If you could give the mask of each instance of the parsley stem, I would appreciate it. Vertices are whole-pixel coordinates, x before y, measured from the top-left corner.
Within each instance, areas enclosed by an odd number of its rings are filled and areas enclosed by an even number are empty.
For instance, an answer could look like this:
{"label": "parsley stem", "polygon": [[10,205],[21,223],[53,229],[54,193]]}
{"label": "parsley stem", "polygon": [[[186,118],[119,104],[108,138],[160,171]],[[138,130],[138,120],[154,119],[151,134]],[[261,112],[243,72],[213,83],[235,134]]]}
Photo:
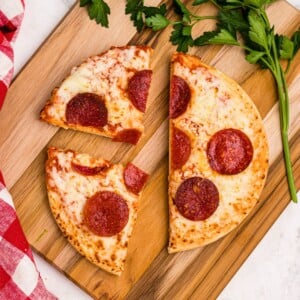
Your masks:
{"label": "parsley stem", "polygon": [[212,4],[216,6],[219,10],[222,10],[222,8],[217,2],[213,0],[209,0]]}
{"label": "parsley stem", "polygon": [[217,20],[219,18],[216,16],[202,16],[192,15],[193,19],[197,20],[198,21],[202,20],[211,19]]}
{"label": "parsley stem", "polygon": [[261,15],[263,18],[266,25],[266,29],[269,30],[270,30],[270,23],[267,15],[264,9],[261,9],[259,10]]}
{"label": "parsley stem", "polygon": [[175,22],[169,21],[169,24],[173,26],[174,25],[181,24],[184,22],[180,21],[173,21]]}
{"label": "parsley stem", "polygon": [[[260,57],[261,61],[265,64],[272,73],[274,78],[276,82],[279,100],[280,121],[281,133],[281,137],[283,148],[283,152],[288,183],[290,194],[293,202],[297,204],[297,196],[295,182],[292,169],[291,157],[290,153],[288,136],[289,120],[289,105],[288,88],[284,72],[280,64],[277,50],[274,38],[273,37],[272,46],[273,58],[271,55],[270,50],[266,52],[267,57]],[[251,51],[249,47],[242,45],[240,46],[246,50]]]}
{"label": "parsley stem", "polygon": [[272,46],[274,57],[274,61],[276,69],[274,76],[277,86],[278,93],[279,99],[280,121],[281,129],[281,135],[285,165],[288,183],[289,188],[292,199],[293,202],[297,203],[297,198],[295,182],[292,169],[291,157],[290,153],[288,136],[289,120],[289,104],[288,89],[284,72],[280,64],[276,46],[274,38],[272,42]]}
{"label": "parsley stem", "polygon": [[[216,16],[199,16],[192,14],[191,13],[192,18],[191,25],[192,26],[193,26],[198,23],[198,22],[202,20],[213,19],[215,20],[219,18]],[[169,22],[170,25],[185,24],[185,22],[181,20],[179,21]],[[193,21],[195,22],[192,23],[192,21]]]}
{"label": "parsley stem", "polygon": [[284,85],[286,85],[282,82],[286,80],[281,76],[274,79],[276,80],[278,86],[279,102],[280,114],[283,116],[280,118],[281,124],[281,135],[283,147],[283,151],[285,162],[286,171],[289,188],[292,199],[293,202],[297,203],[297,198],[295,182],[293,175],[291,159],[289,146],[288,135],[288,129],[285,121],[283,124],[284,119],[285,119],[283,114],[286,98],[286,93],[284,90]]}
{"label": "parsley stem", "polygon": [[282,79],[283,86],[285,98],[286,110],[286,116],[287,120],[286,121],[287,125],[287,129],[289,128],[290,118],[289,104],[289,100],[288,89],[286,80],[284,72],[280,64],[280,71]]}
{"label": "parsley stem", "polygon": [[287,131],[289,126],[289,102],[287,96],[287,90],[286,81],[279,61],[279,57],[276,45],[275,39],[273,37],[272,42],[272,48],[274,57],[274,61],[276,72],[277,78],[278,90],[279,92],[283,92],[282,96],[280,100],[282,103],[282,124],[283,130]]}
{"label": "parsley stem", "polygon": [[292,60],[290,59],[289,58],[288,63],[285,71],[285,75],[286,74],[289,72]]}
{"label": "parsley stem", "polygon": [[275,73],[274,68],[272,65],[270,65],[269,61],[262,57],[261,60],[261,62],[262,60],[264,64],[268,67],[271,72],[272,72],[272,73],[274,77],[275,75],[274,71]]}

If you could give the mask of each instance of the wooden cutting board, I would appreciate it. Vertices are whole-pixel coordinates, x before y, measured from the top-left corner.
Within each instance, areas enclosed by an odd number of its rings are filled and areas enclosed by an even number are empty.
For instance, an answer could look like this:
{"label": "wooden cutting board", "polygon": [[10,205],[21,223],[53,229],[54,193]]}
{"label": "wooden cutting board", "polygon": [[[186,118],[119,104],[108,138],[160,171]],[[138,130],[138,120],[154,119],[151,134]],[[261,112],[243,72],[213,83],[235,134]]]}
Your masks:
{"label": "wooden cutting board", "polygon": [[[239,227],[224,238],[206,247],[169,256],[166,249],[168,234],[167,202],[168,132],[168,84],[170,55],[176,49],[168,41],[171,28],[155,34],[146,30],[141,34],[137,34],[128,17],[124,15],[125,1],[107,1],[111,7],[110,29],[104,29],[89,20],[85,10],[76,5],[52,34],[18,76],[10,88],[0,119],[0,165],[12,193],[20,220],[27,236],[34,249],[95,298],[162,299],[202,299],[215,298],[221,291],[287,205],[290,198],[287,186],[282,155],[275,87],[270,73],[247,63],[241,50],[233,47],[212,46],[192,49],[189,53],[199,55],[204,62],[213,65],[239,82],[255,102],[264,120],[270,145],[270,169],[266,185],[259,202],[253,211]],[[79,255],[68,243],[62,235],[50,213],[45,186],[44,164],[46,157],[46,150],[49,145],[65,148],[69,148],[122,163],[133,161],[152,175],[144,192],[138,214],[138,218],[130,244],[126,268],[121,277],[116,277],[100,270]],[[114,143],[105,138],[57,128],[38,121],[40,111],[51,92],[69,72],[72,66],[79,64],[88,56],[102,52],[110,47],[126,44],[148,44],[155,49],[152,64],[154,71],[148,110],[145,119],[146,135],[136,146]],[[288,79],[291,102],[291,114],[290,145],[297,188],[300,188],[300,75],[300,55],[298,54],[293,63]],[[279,1],[268,8],[268,15],[280,33],[290,34],[300,26],[300,13],[284,1]],[[205,22],[195,28],[195,34],[211,29],[213,23]],[[212,6],[201,6],[201,14],[215,13]],[[192,8],[199,14],[200,8]],[[155,6],[160,1],[151,1]],[[174,16],[172,10],[167,15]]]}

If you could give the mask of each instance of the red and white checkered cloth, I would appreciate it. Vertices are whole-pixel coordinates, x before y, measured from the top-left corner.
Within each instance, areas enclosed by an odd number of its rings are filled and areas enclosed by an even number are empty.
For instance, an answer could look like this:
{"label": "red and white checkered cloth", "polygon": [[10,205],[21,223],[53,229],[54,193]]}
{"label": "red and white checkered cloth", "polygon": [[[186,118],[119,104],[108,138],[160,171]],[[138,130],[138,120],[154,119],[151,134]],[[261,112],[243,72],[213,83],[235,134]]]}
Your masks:
{"label": "red and white checkered cloth", "polygon": [[24,0],[1,0],[0,3],[0,109],[1,109],[8,87],[12,79],[14,70],[13,67],[14,55],[13,46],[16,38],[23,18],[24,8]]}
{"label": "red and white checkered cloth", "polygon": [[[6,188],[0,170],[0,300],[23,300],[27,299],[40,300],[48,300],[57,299],[46,288],[36,267],[31,250],[21,227],[10,195]],[[24,0],[0,0],[0,110],[3,103],[7,89],[11,81],[13,74],[13,60],[14,54],[13,49],[13,45],[20,27],[23,16],[24,8]]]}
{"label": "red and white checkered cloth", "polygon": [[48,300],[57,299],[51,293],[47,291],[36,267],[30,247],[22,230],[10,195],[1,181],[0,184],[0,300],[7,300],[14,299],[19,300],[32,299],[41,300],[43,299]]}

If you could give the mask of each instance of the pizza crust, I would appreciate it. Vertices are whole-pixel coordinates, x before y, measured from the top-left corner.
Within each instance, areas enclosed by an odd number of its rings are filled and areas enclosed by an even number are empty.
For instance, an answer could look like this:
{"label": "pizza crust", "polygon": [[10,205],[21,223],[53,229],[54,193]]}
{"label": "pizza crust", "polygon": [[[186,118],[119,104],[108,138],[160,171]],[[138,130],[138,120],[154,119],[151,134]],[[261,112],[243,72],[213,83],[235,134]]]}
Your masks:
{"label": "pizza crust", "polygon": [[[174,119],[170,119],[170,137],[172,137],[172,126],[176,127],[183,131],[191,140],[192,149],[190,157],[181,169],[169,170],[169,244],[168,249],[169,253],[187,250],[212,243],[225,235],[238,226],[246,217],[258,201],[266,179],[268,168],[268,148],[266,135],[262,120],[256,107],[244,90],[234,81],[213,67],[205,65],[198,57],[187,55],[180,53],[175,53],[172,60],[171,75],[176,75],[184,79],[188,84],[191,90],[191,100],[185,113]],[[253,158],[249,166],[239,174],[233,175],[221,175],[211,169],[206,154],[206,147],[209,140],[214,133],[225,128],[232,128],[239,129],[247,135],[252,143],[254,151]],[[218,188],[220,197],[218,209],[207,219],[203,221],[192,221],[185,218],[180,214],[173,201],[178,187],[184,180],[194,176],[210,179]]]}
{"label": "pizza crust", "polygon": [[[62,232],[74,248],[91,262],[101,268],[115,275],[121,275],[123,270],[127,253],[128,244],[136,219],[139,195],[136,195],[128,191],[124,183],[123,176],[124,167],[120,164],[113,165],[102,159],[95,159],[86,154],[80,154],[70,150],[61,150],[51,147],[48,151],[48,159],[46,163],[46,180],[48,193],[49,203],[53,216]],[[92,233],[83,222],[83,208],[88,198],[99,191],[110,191],[118,194],[124,198],[129,208],[129,218],[127,223],[121,232],[116,235],[109,237],[102,237]],[[84,176],[72,170],[71,165],[72,162],[91,167],[98,166],[110,166],[105,172],[92,176]]]}
{"label": "pizza crust", "polygon": [[[147,46],[125,46],[123,47],[113,47],[109,50],[99,55],[90,57],[80,65],[73,68],[70,75],[65,78],[59,87],[54,89],[49,99],[40,114],[40,119],[53,125],[61,127],[65,129],[72,129],[108,137],[112,138],[116,137],[118,133],[125,129],[133,129],[137,130],[143,134],[144,130],[143,119],[144,113],[138,110],[131,102],[128,97],[127,89],[129,81],[137,71],[146,70],[150,69],[150,58],[154,50]],[[67,104],[71,99],[79,93],[93,93],[98,95],[103,99],[108,112],[108,123],[103,127],[82,126],[79,124],[71,124],[66,121],[65,113]]]}

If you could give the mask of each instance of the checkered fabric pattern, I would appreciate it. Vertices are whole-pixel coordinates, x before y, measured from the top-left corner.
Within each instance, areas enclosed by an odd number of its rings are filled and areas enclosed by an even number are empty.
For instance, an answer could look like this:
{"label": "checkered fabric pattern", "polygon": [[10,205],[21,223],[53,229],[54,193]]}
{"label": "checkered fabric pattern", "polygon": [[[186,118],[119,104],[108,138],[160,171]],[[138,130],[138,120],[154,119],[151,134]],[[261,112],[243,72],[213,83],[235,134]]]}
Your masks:
{"label": "checkered fabric pattern", "polygon": [[[41,277],[36,267],[31,250],[19,222],[11,197],[4,184],[4,181],[0,170],[0,300],[23,300],[27,299],[40,300],[48,300],[57,299],[45,287]],[[24,0],[0,0],[0,110],[13,75],[13,59],[14,57],[13,46],[22,21],[24,9]]]}
{"label": "checkered fabric pattern", "polygon": [[13,76],[13,67],[14,55],[13,46],[16,38],[23,18],[24,8],[24,0],[1,0],[0,3],[0,109],[2,107],[7,90]]}
{"label": "checkered fabric pattern", "polygon": [[38,271],[36,268],[31,250],[24,234],[22,230],[10,195],[2,182],[0,182],[0,300],[7,300],[13,299],[22,300],[29,299],[44,300],[49,300],[56,299],[45,287]]}

